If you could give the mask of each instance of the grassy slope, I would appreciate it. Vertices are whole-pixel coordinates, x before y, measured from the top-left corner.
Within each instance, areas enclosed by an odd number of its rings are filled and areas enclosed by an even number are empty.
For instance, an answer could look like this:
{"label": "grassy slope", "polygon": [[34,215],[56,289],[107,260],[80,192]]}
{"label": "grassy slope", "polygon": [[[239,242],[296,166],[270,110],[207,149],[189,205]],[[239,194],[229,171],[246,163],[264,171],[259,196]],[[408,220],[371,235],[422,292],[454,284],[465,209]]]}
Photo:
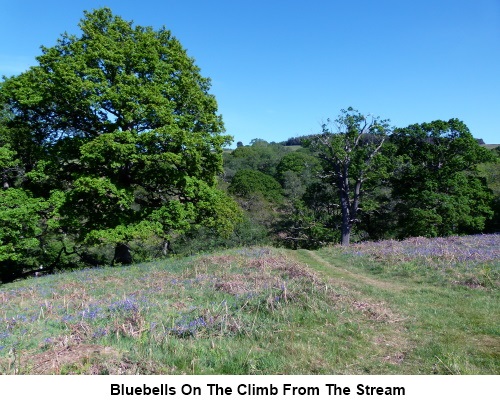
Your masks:
{"label": "grassy slope", "polygon": [[222,374],[500,374],[500,304],[498,284],[498,262],[486,262],[454,272],[456,266],[434,267],[410,260],[396,262],[371,256],[359,256],[334,247],[317,251],[285,251],[263,248],[224,251],[213,255],[164,261],[121,268],[106,268],[31,279],[0,287],[0,373],[48,374],[89,373],[166,374],[171,373]]}
{"label": "grassy slope", "polygon": [[492,289],[451,286],[447,284],[441,285],[420,280],[410,280],[406,277],[388,278],[374,276],[377,271],[377,265],[366,261],[350,258],[356,265],[346,263],[342,258],[336,257],[327,250],[316,252],[298,252],[309,264],[338,282],[342,283],[356,296],[363,300],[368,300],[368,309],[376,319],[379,312],[387,316],[381,321],[395,325],[383,334],[381,338],[389,341],[389,346],[393,344],[393,354],[399,361],[398,373],[430,374],[435,373],[465,374],[498,373],[500,369],[500,303],[498,290]]}

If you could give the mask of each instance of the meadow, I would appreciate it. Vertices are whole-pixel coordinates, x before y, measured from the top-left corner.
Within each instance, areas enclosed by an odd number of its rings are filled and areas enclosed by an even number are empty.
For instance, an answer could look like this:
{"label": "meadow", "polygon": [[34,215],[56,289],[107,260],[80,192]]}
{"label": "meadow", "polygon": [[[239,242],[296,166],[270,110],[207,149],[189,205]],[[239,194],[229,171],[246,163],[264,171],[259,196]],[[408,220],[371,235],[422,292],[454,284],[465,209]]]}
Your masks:
{"label": "meadow", "polygon": [[287,250],[264,247],[243,248],[127,266],[95,268],[28,279],[0,286],[0,373],[5,374],[500,374],[500,234],[430,239],[424,238],[354,244],[347,248],[333,246],[315,250]]}

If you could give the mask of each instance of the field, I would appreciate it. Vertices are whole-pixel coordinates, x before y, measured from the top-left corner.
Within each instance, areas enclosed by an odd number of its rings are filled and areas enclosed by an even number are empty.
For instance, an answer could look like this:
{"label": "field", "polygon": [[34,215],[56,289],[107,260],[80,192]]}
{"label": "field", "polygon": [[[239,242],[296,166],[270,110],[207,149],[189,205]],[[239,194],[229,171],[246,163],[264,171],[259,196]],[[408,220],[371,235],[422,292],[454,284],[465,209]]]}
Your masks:
{"label": "field", "polygon": [[416,238],[401,242],[391,241],[358,244],[347,248],[329,247],[314,251],[289,251],[263,247],[247,248],[121,267],[100,268],[34,278],[0,286],[0,373],[5,374],[500,374],[500,234],[432,239]]}

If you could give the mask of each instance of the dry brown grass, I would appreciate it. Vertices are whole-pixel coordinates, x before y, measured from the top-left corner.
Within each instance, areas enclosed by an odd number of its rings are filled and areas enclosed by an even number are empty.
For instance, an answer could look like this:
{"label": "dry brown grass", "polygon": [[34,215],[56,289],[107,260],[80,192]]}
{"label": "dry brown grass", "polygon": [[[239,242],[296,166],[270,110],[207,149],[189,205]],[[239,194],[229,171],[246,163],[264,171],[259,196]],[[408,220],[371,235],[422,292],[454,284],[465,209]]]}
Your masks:
{"label": "dry brown grass", "polygon": [[371,320],[379,322],[390,323],[395,323],[400,322],[405,320],[405,318],[398,315],[393,312],[388,306],[385,302],[354,301],[351,306],[360,311],[364,314]]}
{"label": "dry brown grass", "polygon": [[[62,347],[54,347],[53,349],[33,356],[29,362],[31,370],[29,374],[60,374],[66,370],[71,374],[71,370],[85,370],[90,374],[98,374],[96,367],[97,364],[108,363],[118,363],[119,355],[117,351],[110,347],[105,347],[97,345],[87,344],[78,344]],[[90,372],[89,367],[94,364],[94,370]]]}

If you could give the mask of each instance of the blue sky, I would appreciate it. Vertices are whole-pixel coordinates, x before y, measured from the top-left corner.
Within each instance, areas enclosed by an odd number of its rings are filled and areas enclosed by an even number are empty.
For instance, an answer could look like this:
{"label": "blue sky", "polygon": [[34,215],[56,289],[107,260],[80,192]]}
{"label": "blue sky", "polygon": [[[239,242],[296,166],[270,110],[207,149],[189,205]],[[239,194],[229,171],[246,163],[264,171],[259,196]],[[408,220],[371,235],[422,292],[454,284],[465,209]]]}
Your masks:
{"label": "blue sky", "polygon": [[36,63],[35,57],[40,54],[40,45],[52,46],[63,32],[79,34],[78,23],[84,11],[107,6],[116,14],[139,25],[149,25],[158,28],[164,25],[178,38],[201,69],[203,75],[212,78],[212,93],[216,96],[227,132],[246,145],[255,137],[278,142],[296,136],[319,132],[327,118],[335,118],[342,108],[352,106],[362,112],[390,119],[393,125],[400,127],[440,119],[459,118],[467,124],[474,136],[488,143],[500,143],[500,0],[430,0],[408,1],[401,0],[357,1],[316,0],[300,1],[140,0],[9,1],[1,0],[0,31],[0,75],[15,75]]}

